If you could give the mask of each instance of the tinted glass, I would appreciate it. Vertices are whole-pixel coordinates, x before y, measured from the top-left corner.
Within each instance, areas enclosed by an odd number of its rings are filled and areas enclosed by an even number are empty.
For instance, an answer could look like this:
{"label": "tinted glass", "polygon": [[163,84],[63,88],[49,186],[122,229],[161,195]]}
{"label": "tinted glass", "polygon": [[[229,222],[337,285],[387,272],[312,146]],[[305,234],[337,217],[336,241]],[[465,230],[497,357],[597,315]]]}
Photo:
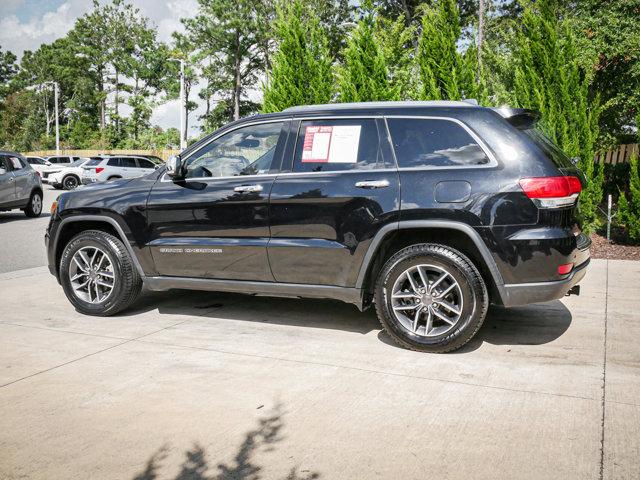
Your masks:
{"label": "tinted glass", "polygon": [[549,159],[553,161],[555,165],[561,168],[569,168],[573,166],[572,162],[568,156],[550,139],[540,130],[536,128],[522,130],[544,153]]}
{"label": "tinted glass", "polygon": [[141,168],[150,169],[154,169],[155,167],[155,165],[151,161],[143,159],[137,159],[139,164],[140,169]]}
{"label": "tinted glass", "polygon": [[9,165],[8,158],[4,156],[0,156],[0,173],[5,174],[3,173],[7,173],[10,169]]}
{"label": "tinted glass", "polygon": [[379,144],[379,136],[375,119],[334,119],[332,120],[301,121],[296,148],[293,171],[300,172],[336,171],[358,169],[365,169],[384,168],[384,163]]}
{"label": "tinted glass", "polygon": [[104,159],[98,158],[96,159],[92,159],[87,162],[84,166],[86,167],[90,167],[99,165],[103,160]]}
{"label": "tinted glass", "polygon": [[186,177],[222,177],[244,175],[256,175],[265,174],[269,172],[282,127],[283,122],[272,122],[239,128],[221,136],[195,153],[188,159]]}
{"label": "tinted glass", "polygon": [[137,166],[136,159],[133,158],[123,157],[121,159],[120,157],[121,165],[122,166],[126,168],[137,168]]}
{"label": "tinted glass", "polygon": [[19,170],[26,167],[26,163],[25,163],[20,159],[17,157],[15,157],[11,156],[13,157],[8,157],[12,165],[14,171],[15,170]]}
{"label": "tinted glass", "polygon": [[27,157],[27,161],[31,164],[44,165],[45,163],[43,160],[37,157]]}
{"label": "tinted glass", "polygon": [[481,165],[489,163],[489,159],[479,145],[463,127],[453,121],[433,119],[396,118],[387,120],[399,167],[418,167],[431,166],[435,167],[450,166],[466,166]]}
{"label": "tinted glass", "polygon": [[121,159],[118,157],[113,157],[108,159],[107,164],[109,166],[117,167],[121,167],[122,165]]}
{"label": "tinted glass", "polygon": [[78,167],[82,165],[85,161],[84,159],[80,159],[76,160],[68,166],[71,167]]}

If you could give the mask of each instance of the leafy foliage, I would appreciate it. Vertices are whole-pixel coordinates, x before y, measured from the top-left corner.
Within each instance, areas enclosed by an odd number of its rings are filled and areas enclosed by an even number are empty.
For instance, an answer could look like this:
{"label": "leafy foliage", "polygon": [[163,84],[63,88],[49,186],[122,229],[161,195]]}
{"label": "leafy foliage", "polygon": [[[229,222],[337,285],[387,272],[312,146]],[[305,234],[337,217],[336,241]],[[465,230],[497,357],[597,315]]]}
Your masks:
{"label": "leafy foliage", "polygon": [[580,197],[580,209],[585,230],[590,231],[597,227],[599,222],[597,208],[602,199],[603,170],[602,165],[597,166],[593,161],[598,133],[598,121],[600,110],[598,98],[589,98],[589,77],[578,61],[574,37],[568,26],[560,22],[557,3],[553,0],[542,0],[526,7],[521,20],[522,26],[517,33],[514,51],[515,70],[514,95],[517,106],[536,109],[542,113],[541,125],[546,134],[570,156],[579,158],[578,164],[589,182]]}
{"label": "leafy foliage", "polygon": [[476,62],[475,48],[469,48],[466,55],[458,52],[457,43],[461,35],[460,19],[458,6],[454,0],[440,0],[433,6],[425,7],[421,19],[421,30],[416,57],[420,81],[418,95],[420,99],[429,100],[458,100],[462,98],[476,98],[479,92],[478,85],[475,78]]}
{"label": "leafy foliage", "polygon": [[351,33],[343,54],[344,60],[337,70],[338,80],[338,99],[342,102],[352,102],[398,100],[401,96],[400,87],[392,81],[387,65],[387,61],[378,38],[375,33],[375,21],[376,11],[371,0],[366,0],[362,7],[362,15],[356,26]]}
{"label": "leafy foliage", "polygon": [[313,10],[305,12],[302,1],[296,0],[290,3],[279,5],[275,27],[275,34],[278,44],[278,49],[273,57],[273,66],[263,90],[264,95],[262,112],[277,112],[294,105],[327,103],[332,99],[334,87],[332,68],[333,60],[330,55],[327,35],[320,25],[319,18]]}
{"label": "leafy foliage", "polygon": [[630,164],[629,200],[624,192],[620,192],[619,202],[619,222],[624,224],[630,238],[635,242],[640,242],[640,174],[638,168],[639,163],[637,153],[631,157]]}

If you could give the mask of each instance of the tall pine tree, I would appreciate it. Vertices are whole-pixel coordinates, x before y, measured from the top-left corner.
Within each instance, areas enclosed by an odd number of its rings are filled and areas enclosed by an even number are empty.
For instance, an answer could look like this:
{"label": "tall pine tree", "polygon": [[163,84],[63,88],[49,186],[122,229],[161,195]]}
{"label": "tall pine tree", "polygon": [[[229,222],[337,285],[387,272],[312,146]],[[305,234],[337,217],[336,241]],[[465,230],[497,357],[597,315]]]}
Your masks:
{"label": "tall pine tree", "polygon": [[280,111],[288,107],[298,105],[326,103],[332,99],[334,91],[334,81],[332,71],[333,60],[330,55],[327,36],[319,21],[317,14],[311,9],[305,8],[301,0],[296,0],[287,4],[281,4],[278,8],[275,33],[278,44],[278,49],[272,59],[272,69],[264,88],[264,100],[262,110],[266,113]]}
{"label": "tall pine tree", "polygon": [[475,78],[477,67],[477,52],[476,48],[470,48],[467,53],[463,54],[458,51],[457,43],[461,35],[460,14],[456,0],[439,0],[434,5],[424,6],[421,21],[421,29],[416,58],[420,80],[419,93],[419,98],[425,100],[458,100],[462,98],[476,98],[481,93]]}
{"label": "tall pine tree", "polygon": [[595,147],[599,131],[598,126],[600,107],[598,99],[591,99],[589,93],[589,75],[580,66],[575,46],[575,40],[569,26],[559,20],[557,0],[540,0],[534,4],[528,5],[524,12],[514,51],[515,65],[514,93],[517,106],[539,110],[542,115],[541,128],[569,157],[579,157],[578,165],[587,178],[588,184],[580,197],[580,209],[584,229],[589,232],[598,226],[597,208],[603,196],[603,166],[594,164]]}
{"label": "tall pine tree", "polygon": [[352,102],[398,100],[401,98],[401,86],[392,81],[387,64],[387,60],[376,33],[376,11],[371,0],[364,0],[362,7],[362,15],[348,40],[347,45],[343,53],[344,62],[338,69],[338,99],[342,102]]}

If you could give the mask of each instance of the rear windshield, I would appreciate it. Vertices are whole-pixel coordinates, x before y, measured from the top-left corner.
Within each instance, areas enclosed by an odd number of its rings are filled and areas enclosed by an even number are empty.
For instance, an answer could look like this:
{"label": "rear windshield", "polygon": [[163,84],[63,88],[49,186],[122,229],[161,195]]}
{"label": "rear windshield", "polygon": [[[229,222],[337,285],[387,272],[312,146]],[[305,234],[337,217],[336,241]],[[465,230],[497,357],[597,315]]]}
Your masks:
{"label": "rear windshield", "polygon": [[88,167],[95,166],[99,164],[104,160],[102,159],[92,159],[90,160],[83,166]]}
{"label": "rear windshield", "polygon": [[556,166],[560,168],[568,168],[573,167],[571,160],[561,149],[538,128],[530,128],[522,130],[544,153],[549,159],[553,161]]}

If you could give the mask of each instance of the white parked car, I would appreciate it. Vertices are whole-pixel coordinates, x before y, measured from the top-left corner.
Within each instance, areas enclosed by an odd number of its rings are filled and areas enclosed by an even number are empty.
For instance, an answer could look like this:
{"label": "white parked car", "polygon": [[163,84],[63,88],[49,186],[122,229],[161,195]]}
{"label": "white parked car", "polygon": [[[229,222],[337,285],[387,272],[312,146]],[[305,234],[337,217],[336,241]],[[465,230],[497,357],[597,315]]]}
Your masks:
{"label": "white parked car", "polygon": [[55,156],[46,156],[42,159],[50,165],[42,168],[41,173],[42,180],[46,182],[48,176],[54,173],[58,172],[80,158],[77,156],[61,155]]}
{"label": "white parked car", "polygon": [[83,165],[83,173],[81,178],[82,184],[88,184],[119,179],[136,178],[147,174],[159,167],[151,161],[145,158],[133,156],[114,156],[97,159],[92,159]]}
{"label": "white parked car", "polygon": [[81,184],[81,179],[83,172],[82,166],[91,160],[90,158],[80,157],[68,166],[64,167],[59,171],[48,174],[46,178],[43,179],[43,182],[53,186],[57,189],[63,188],[67,190],[75,189],[77,186]]}
{"label": "white parked car", "polygon": [[24,157],[29,164],[32,168],[34,170],[42,177],[44,171],[48,171],[46,170],[53,165],[42,157],[36,156],[28,156]]}

